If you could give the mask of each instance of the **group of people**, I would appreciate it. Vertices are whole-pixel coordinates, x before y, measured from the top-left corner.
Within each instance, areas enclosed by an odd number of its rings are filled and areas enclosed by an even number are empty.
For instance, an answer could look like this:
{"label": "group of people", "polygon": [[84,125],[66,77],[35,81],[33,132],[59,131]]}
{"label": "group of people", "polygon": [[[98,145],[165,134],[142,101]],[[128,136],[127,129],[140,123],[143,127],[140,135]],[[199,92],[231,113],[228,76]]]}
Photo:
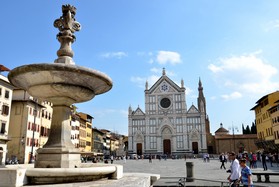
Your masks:
{"label": "group of people", "polygon": [[[253,187],[252,176],[251,168],[246,165],[246,158],[236,159],[236,155],[235,152],[230,152],[229,155],[229,159],[231,162],[230,168],[227,172],[231,173],[230,174],[227,179],[228,179],[231,184],[231,187],[235,187],[239,186],[239,182],[241,182],[242,183],[244,187]],[[221,168],[224,167],[222,168],[226,169],[224,164],[226,157],[223,153],[221,156],[220,154],[220,160],[222,163]]]}

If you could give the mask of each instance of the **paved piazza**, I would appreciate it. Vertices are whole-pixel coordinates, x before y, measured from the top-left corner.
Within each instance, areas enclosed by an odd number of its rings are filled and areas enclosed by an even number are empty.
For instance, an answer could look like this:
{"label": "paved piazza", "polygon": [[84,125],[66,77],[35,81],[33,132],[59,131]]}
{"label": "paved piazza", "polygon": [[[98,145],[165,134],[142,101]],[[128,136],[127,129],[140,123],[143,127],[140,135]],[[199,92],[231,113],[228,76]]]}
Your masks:
{"label": "paved piazza", "polygon": [[[124,173],[130,173],[134,172],[143,173],[141,172],[147,173],[160,174],[161,178],[165,181],[172,181],[177,180],[176,178],[182,177],[186,177],[186,163],[187,162],[193,162],[194,166],[194,177],[197,179],[206,179],[201,181],[197,181],[198,183],[202,183],[206,184],[211,182],[205,180],[221,181],[225,181],[229,174],[224,169],[220,169],[221,164],[218,159],[210,160],[210,162],[205,162],[201,159],[187,159],[185,163],[185,159],[178,159],[174,160],[170,159],[160,161],[154,158],[150,164],[148,159],[144,159],[142,160],[127,160],[126,163],[122,160],[118,160],[113,163],[123,165]],[[274,186],[279,187],[279,176],[270,176],[270,182],[276,182],[275,184],[273,183],[265,184],[267,183],[255,183],[261,186]],[[276,166],[276,164],[273,164],[274,167],[270,167],[270,163],[267,163],[268,169],[269,172],[273,171],[275,172],[279,172],[279,167]],[[256,163],[259,167],[256,169],[251,170],[258,171],[263,171],[262,167],[261,162]],[[225,166],[227,170],[230,165],[229,161]],[[256,176],[253,176],[253,181],[256,182]],[[220,184],[215,182],[214,184]],[[171,177],[168,179],[164,178]],[[170,179],[173,177],[175,179]],[[264,180],[264,177],[261,178]]]}
{"label": "paved piazza", "polygon": [[[124,174],[123,178],[116,181],[114,180],[103,180],[91,182],[75,183],[48,185],[41,185],[47,187],[110,187],[139,187],[144,186],[144,175],[132,174],[135,173],[144,173],[159,174],[162,178],[156,182],[154,186],[179,186],[178,180],[181,178],[186,177],[186,163],[184,159],[180,159],[172,160],[173,159],[161,160],[161,161],[153,159],[151,164],[148,159],[139,160],[128,160],[125,162],[122,160],[118,160],[114,161],[114,165],[115,164],[123,165]],[[221,163],[216,159],[205,162],[201,159],[187,159],[186,162],[193,162],[194,166],[194,178],[199,179],[192,183],[187,183],[186,186],[221,186],[222,181],[225,187],[228,184],[226,179],[229,175],[224,169],[220,169]],[[254,183],[255,187],[279,187],[279,176],[270,176],[270,181],[273,183]],[[273,163],[274,167],[270,167],[270,163],[267,163],[268,168],[267,172],[279,172],[279,167],[274,164]],[[254,171],[259,171],[264,172],[262,166],[260,162],[256,163],[259,167],[256,169],[251,169]],[[225,166],[227,170],[230,165],[229,161]],[[25,185],[32,187],[40,187],[40,185],[36,186],[37,185]],[[256,176],[253,176],[253,181],[256,182]],[[221,181],[219,182],[212,182],[214,181]],[[264,180],[264,177],[261,178]]]}

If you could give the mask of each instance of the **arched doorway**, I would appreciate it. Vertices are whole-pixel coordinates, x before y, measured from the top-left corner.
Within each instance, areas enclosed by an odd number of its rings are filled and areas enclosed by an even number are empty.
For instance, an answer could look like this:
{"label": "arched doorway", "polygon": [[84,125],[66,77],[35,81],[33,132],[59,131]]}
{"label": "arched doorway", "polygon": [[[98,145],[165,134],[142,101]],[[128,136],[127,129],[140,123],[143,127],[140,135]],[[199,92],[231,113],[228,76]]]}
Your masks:
{"label": "arched doorway", "polygon": [[171,153],[171,143],[170,139],[164,139],[163,142],[163,153],[167,155],[170,155]]}
{"label": "arched doorway", "polygon": [[170,127],[168,126],[164,126],[162,130],[162,137],[163,143],[162,141],[163,148],[162,146],[163,150],[162,149],[163,153],[164,154],[168,155],[168,156],[172,154],[171,142],[172,140],[172,132]]}
{"label": "arched doorway", "polygon": [[136,147],[137,145],[137,152],[136,150],[137,154],[138,155],[142,155],[142,143],[137,143]]}
{"label": "arched doorway", "polygon": [[198,154],[198,142],[192,142],[192,150],[194,154]]}

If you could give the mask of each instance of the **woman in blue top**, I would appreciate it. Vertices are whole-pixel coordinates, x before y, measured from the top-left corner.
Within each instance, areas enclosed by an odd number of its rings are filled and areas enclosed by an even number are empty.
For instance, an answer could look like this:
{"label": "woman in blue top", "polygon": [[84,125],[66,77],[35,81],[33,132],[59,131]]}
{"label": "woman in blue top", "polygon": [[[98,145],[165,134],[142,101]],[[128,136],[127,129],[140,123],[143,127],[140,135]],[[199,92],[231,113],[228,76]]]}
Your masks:
{"label": "woman in blue top", "polygon": [[244,187],[253,187],[252,176],[251,169],[246,165],[246,161],[245,159],[241,159],[239,163],[242,169],[241,170],[241,175],[240,179]]}

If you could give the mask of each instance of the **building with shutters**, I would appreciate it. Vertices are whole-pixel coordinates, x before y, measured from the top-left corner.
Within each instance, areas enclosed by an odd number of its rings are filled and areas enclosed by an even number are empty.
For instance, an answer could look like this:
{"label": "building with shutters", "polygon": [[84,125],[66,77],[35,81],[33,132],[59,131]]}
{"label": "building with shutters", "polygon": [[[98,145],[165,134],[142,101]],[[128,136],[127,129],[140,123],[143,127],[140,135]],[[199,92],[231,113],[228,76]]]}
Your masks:
{"label": "building with shutters", "polygon": [[[0,74],[0,165],[6,164],[5,163],[6,159],[6,155],[8,151],[7,146],[7,142],[11,140],[9,134],[8,136],[8,131],[10,123],[10,116],[12,99],[12,95],[14,87],[12,86],[6,77]],[[0,67],[1,69],[1,65]]]}

